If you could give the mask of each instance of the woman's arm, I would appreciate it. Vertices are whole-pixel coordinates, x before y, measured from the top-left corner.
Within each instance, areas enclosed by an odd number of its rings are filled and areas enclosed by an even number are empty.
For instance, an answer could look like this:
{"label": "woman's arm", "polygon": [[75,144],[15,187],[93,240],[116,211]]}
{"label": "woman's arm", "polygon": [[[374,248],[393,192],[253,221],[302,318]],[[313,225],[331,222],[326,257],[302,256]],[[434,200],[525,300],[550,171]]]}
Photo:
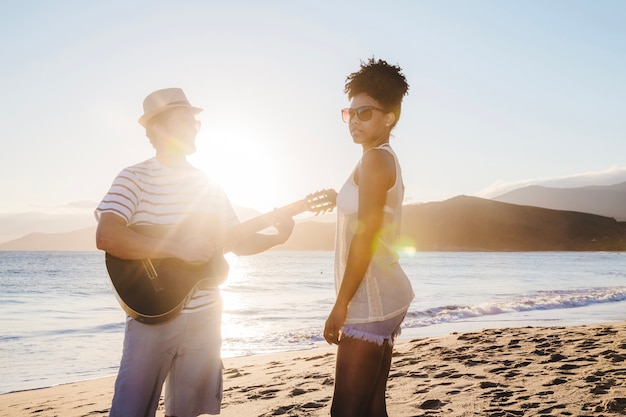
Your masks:
{"label": "woman's arm", "polygon": [[335,304],[326,323],[324,335],[328,343],[339,343],[339,331],[344,324],[348,306],[362,281],[368,268],[375,250],[376,238],[379,233],[383,223],[384,213],[387,191],[395,183],[395,162],[392,155],[385,151],[375,149],[365,153],[357,171],[359,191],[359,207],[356,230],[349,249],[345,271]]}

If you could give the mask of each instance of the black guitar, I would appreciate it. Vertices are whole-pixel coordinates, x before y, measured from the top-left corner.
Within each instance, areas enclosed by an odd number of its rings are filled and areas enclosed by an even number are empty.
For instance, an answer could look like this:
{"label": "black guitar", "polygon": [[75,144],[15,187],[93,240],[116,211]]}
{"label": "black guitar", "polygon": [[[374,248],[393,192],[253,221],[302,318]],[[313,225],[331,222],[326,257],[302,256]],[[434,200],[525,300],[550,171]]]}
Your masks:
{"label": "black guitar", "polygon": [[[106,252],[106,266],[117,297],[123,309],[130,317],[147,324],[154,324],[164,322],[173,318],[180,312],[193,292],[198,286],[203,287],[219,286],[228,276],[229,266],[221,250],[209,262],[194,264],[187,263],[177,258],[164,258],[133,260],[118,258]],[[138,233],[148,236],[166,239],[180,239],[201,233],[211,237],[222,244],[235,241],[242,237],[265,229],[271,226],[276,210],[291,216],[309,211],[317,214],[332,210],[335,206],[336,192],[331,189],[309,194],[306,198],[247,221],[225,232],[221,232],[216,222],[204,215],[191,216],[175,227],[153,226],[129,226]]]}

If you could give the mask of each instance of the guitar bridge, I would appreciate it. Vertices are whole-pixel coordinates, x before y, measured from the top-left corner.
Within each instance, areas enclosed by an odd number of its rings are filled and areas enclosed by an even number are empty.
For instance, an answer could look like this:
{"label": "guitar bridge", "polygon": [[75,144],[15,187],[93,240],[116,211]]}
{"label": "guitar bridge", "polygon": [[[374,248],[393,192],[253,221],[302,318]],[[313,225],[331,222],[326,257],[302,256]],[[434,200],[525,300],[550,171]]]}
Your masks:
{"label": "guitar bridge", "polygon": [[155,292],[159,292],[165,289],[160,280],[157,272],[155,268],[150,259],[142,259],[142,263],[149,279]]}

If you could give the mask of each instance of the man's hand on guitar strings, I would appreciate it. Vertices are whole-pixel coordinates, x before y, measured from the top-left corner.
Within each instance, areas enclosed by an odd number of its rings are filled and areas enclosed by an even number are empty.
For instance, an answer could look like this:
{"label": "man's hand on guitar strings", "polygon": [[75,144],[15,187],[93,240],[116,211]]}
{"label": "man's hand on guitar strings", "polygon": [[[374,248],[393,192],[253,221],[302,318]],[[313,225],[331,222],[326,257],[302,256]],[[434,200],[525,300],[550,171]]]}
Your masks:
{"label": "man's hand on guitar strings", "polygon": [[179,252],[177,258],[192,264],[197,263],[204,263],[210,261],[217,249],[215,242],[203,236],[193,236],[179,242]]}

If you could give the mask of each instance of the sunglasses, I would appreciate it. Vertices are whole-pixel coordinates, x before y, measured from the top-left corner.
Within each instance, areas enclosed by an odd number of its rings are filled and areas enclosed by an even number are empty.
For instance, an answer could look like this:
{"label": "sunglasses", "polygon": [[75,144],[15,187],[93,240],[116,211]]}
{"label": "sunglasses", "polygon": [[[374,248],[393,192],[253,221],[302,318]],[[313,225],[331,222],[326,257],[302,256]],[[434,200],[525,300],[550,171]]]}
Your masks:
{"label": "sunglasses", "polygon": [[345,123],[349,123],[351,119],[355,116],[361,121],[367,121],[371,119],[373,114],[374,110],[385,112],[385,110],[374,106],[362,106],[355,109],[351,108],[346,108],[342,109],[342,119]]}

